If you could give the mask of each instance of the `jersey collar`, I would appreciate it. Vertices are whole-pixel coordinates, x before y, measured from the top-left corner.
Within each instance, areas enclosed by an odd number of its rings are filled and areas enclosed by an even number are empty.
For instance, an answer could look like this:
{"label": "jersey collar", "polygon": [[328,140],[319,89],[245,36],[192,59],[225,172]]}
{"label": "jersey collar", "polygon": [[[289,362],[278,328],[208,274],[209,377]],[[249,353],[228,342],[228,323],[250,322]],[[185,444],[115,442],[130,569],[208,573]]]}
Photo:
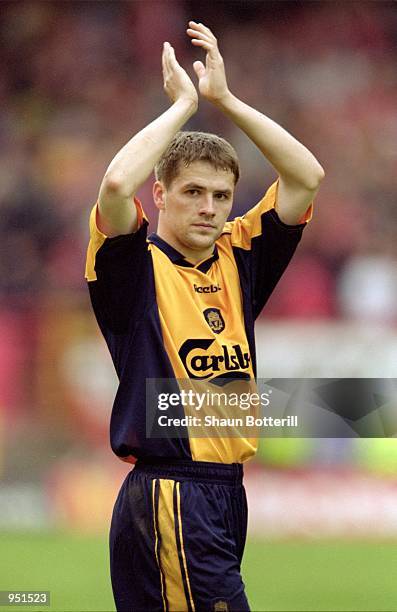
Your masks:
{"label": "jersey collar", "polygon": [[215,261],[219,258],[217,246],[215,243],[213,254],[210,257],[196,265],[193,264],[187,260],[184,256],[155,233],[153,233],[148,236],[148,241],[156,246],[167,255],[173,264],[186,267],[194,268],[204,273],[208,271],[214,261]]}

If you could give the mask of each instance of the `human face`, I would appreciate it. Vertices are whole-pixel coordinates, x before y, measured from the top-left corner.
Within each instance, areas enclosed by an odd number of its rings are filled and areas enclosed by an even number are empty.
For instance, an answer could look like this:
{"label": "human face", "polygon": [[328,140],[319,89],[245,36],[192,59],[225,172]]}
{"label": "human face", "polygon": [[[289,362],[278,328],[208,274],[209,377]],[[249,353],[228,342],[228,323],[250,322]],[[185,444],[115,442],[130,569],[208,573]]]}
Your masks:
{"label": "human face", "polygon": [[203,161],[197,161],[186,167],[182,165],[178,174],[167,189],[160,181],[156,181],[153,188],[153,195],[156,206],[160,209],[158,228],[158,235],[189,259],[196,262],[201,260],[211,255],[215,242],[221,233],[232,207],[234,188],[234,174],[228,170],[216,170],[210,163]]}

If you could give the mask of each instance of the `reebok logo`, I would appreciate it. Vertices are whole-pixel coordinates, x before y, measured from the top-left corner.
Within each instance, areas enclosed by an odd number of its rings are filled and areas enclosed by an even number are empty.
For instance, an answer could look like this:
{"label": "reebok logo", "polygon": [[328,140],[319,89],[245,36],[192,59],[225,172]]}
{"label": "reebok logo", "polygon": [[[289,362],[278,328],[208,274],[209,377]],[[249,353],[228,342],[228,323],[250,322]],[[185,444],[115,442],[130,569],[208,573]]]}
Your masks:
{"label": "reebok logo", "polygon": [[199,286],[195,284],[194,285],[194,289],[196,293],[215,293],[221,290],[221,288],[219,284],[218,285],[214,285],[212,284],[208,286]]}

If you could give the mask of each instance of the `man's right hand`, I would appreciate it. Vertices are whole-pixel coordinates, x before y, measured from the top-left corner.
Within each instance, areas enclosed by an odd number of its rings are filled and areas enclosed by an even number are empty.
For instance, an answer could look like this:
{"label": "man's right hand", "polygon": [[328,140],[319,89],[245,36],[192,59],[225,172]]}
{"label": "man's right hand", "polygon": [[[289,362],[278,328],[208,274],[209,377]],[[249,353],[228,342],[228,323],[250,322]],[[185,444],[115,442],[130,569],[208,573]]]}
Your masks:
{"label": "man's right hand", "polygon": [[196,89],[186,71],[181,67],[176,58],[174,48],[166,41],[163,46],[162,61],[164,88],[165,92],[173,103],[181,99],[189,100],[194,103],[196,109],[198,105],[198,95]]}

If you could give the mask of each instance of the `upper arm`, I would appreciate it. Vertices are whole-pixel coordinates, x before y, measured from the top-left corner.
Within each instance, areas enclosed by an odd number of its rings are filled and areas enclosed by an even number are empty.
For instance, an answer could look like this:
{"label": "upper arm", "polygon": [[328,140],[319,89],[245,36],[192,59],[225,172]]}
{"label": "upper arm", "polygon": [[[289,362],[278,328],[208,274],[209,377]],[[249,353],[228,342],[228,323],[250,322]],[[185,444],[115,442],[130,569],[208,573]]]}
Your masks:
{"label": "upper arm", "polygon": [[138,229],[138,220],[136,208],[134,201],[134,194],[128,196],[122,193],[118,184],[110,180],[105,176],[101,185],[98,198],[97,223],[100,230],[109,237],[132,233]]}
{"label": "upper arm", "polygon": [[280,219],[284,223],[288,225],[294,225],[302,223],[310,219],[311,215],[311,204],[319,188],[320,183],[313,185],[311,189],[301,184],[292,182],[280,176],[278,180],[278,187],[276,199],[275,208]]}

